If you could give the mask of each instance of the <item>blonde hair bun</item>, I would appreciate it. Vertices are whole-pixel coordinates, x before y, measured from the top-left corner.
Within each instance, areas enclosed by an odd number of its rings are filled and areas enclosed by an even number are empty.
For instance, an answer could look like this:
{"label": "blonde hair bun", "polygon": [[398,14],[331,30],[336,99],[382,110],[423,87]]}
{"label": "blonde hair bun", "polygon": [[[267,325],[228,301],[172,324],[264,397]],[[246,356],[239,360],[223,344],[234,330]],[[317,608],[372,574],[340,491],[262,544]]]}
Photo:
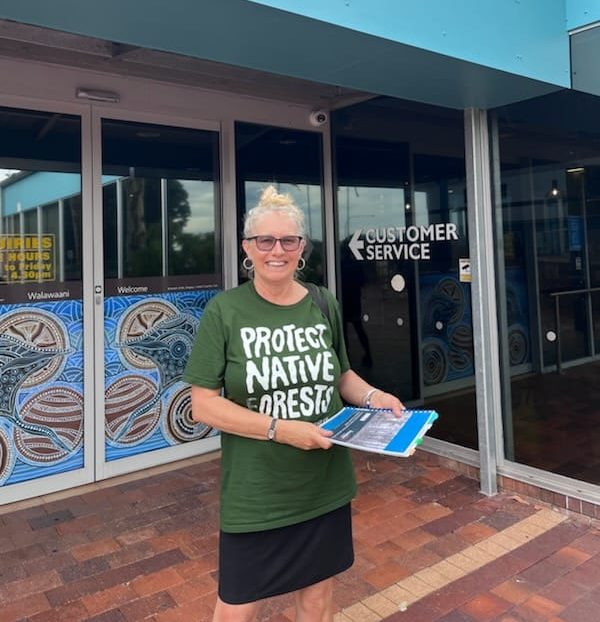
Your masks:
{"label": "blonde hair bun", "polygon": [[270,185],[264,189],[260,197],[257,207],[262,209],[272,206],[276,206],[280,207],[290,205],[294,205],[294,201],[289,194],[285,194],[279,193],[273,185]]}
{"label": "blonde hair bun", "polygon": [[273,185],[269,185],[263,191],[260,197],[258,204],[247,212],[244,223],[244,237],[249,237],[254,234],[256,222],[263,217],[271,213],[279,213],[287,215],[295,224],[299,235],[306,237],[305,221],[303,212],[295,203],[293,198],[288,194],[279,193]]}

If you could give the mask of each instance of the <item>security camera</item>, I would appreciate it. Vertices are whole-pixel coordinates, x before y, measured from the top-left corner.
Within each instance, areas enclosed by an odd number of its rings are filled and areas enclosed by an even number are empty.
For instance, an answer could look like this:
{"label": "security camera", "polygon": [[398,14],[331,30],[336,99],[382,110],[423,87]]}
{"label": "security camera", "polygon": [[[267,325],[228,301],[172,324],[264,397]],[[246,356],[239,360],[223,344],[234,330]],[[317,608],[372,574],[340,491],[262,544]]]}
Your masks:
{"label": "security camera", "polygon": [[315,110],[310,113],[309,117],[309,121],[311,125],[315,127],[319,127],[327,123],[329,116],[327,112],[323,110]]}

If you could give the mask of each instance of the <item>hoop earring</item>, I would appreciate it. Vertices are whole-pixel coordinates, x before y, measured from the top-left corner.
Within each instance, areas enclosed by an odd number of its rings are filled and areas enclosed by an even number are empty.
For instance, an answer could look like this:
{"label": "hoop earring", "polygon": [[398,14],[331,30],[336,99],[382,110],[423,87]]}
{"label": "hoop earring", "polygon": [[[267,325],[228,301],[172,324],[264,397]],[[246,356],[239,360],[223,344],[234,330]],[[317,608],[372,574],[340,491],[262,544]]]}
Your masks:
{"label": "hoop earring", "polygon": [[302,257],[301,256],[298,262],[297,270],[300,271],[304,270],[304,269],[306,265],[306,260]]}
{"label": "hoop earring", "polygon": [[250,272],[254,269],[254,265],[251,259],[247,256],[243,259],[242,264],[243,268],[248,272]]}

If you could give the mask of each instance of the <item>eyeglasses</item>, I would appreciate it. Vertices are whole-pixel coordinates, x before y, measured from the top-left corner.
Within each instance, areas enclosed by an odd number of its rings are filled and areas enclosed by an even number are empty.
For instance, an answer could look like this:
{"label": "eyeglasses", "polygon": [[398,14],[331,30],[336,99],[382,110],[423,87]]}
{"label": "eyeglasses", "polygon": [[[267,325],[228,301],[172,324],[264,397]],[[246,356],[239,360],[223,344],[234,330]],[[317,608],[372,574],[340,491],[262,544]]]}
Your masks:
{"label": "eyeglasses", "polygon": [[280,242],[281,248],[285,251],[290,252],[298,250],[298,249],[303,238],[303,236],[286,236],[279,238],[268,235],[257,235],[255,236],[247,237],[246,240],[254,240],[257,248],[260,251],[271,251],[275,246],[276,242]]}

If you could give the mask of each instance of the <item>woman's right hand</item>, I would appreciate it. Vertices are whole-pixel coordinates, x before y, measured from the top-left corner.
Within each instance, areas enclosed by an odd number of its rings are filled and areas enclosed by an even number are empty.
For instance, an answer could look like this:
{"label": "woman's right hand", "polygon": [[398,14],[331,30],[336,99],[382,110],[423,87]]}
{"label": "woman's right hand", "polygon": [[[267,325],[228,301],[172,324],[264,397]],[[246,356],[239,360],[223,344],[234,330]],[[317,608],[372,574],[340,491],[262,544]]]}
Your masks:
{"label": "woman's right hand", "polygon": [[[271,421],[269,416],[243,407],[220,395],[220,389],[207,389],[192,385],[192,409],[194,421],[198,421],[224,432],[263,441],[267,441],[267,430]],[[307,421],[277,419],[274,440],[278,442],[288,444],[303,450],[322,449],[329,449],[333,443],[327,438],[333,434]]]}
{"label": "woman's right hand", "polygon": [[275,437],[276,442],[288,444],[303,450],[324,449],[328,449],[333,445],[328,437],[332,435],[331,431],[323,429],[312,423],[303,421],[285,420],[278,420]]}

